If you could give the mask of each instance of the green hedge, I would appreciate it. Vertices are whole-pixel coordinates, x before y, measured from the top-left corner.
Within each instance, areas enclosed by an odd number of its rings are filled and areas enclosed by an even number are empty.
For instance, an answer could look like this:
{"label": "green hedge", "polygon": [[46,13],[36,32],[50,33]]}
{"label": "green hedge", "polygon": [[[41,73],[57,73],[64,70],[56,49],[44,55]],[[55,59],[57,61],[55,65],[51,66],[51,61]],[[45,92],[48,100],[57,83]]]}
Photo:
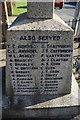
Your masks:
{"label": "green hedge", "polygon": [[18,15],[27,11],[27,2],[25,1],[23,2],[16,2],[16,4],[13,8],[13,16],[18,16]]}

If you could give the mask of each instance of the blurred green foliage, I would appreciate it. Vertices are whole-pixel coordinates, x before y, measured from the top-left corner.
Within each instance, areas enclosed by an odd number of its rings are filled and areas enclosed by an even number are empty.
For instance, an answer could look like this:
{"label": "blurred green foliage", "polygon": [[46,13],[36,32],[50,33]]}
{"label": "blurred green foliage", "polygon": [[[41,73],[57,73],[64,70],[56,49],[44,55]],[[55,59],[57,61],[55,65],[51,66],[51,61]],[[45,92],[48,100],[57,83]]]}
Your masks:
{"label": "blurred green foliage", "polygon": [[18,1],[16,2],[14,7],[13,8],[13,16],[17,16],[22,13],[27,12],[27,0],[25,0],[22,2]]}

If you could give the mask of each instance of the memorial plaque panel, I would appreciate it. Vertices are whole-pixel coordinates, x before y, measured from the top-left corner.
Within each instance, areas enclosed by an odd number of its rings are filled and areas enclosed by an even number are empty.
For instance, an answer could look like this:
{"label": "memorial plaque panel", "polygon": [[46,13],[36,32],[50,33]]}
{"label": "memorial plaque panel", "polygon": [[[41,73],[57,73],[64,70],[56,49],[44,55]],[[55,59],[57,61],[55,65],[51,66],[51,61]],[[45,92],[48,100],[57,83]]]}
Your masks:
{"label": "memorial plaque panel", "polygon": [[7,50],[7,74],[9,70],[10,72],[10,78],[13,90],[13,93],[16,95],[25,95],[44,94],[63,94],[70,93],[71,88],[72,64],[71,65],[72,59],[72,45],[73,43],[71,39],[72,39],[72,32],[68,31],[50,31],[44,30],[46,31],[38,30],[39,31],[31,30],[17,31],[17,32],[13,30],[9,31],[8,31]]}

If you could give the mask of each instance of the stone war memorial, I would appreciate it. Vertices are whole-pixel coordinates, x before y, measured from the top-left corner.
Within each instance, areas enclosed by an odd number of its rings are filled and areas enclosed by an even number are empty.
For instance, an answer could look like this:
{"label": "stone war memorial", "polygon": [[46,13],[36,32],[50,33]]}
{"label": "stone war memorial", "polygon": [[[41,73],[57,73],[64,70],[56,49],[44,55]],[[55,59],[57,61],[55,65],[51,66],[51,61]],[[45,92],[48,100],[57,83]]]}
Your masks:
{"label": "stone war memorial", "polygon": [[3,118],[29,118],[29,117],[33,118],[46,117],[46,118],[53,117],[53,118],[57,117],[66,116],[66,117],[74,115],[74,116],[78,114],[78,86],[73,75],[72,74],[72,68],[73,46],[73,30],[56,15],[55,16],[54,9],[54,1],[46,0],[35,2],[37,1],[32,1],[28,0],[27,7],[28,11],[18,16],[17,18],[11,25],[7,32],[7,53],[6,51],[7,56],[6,77],[6,96],[8,96],[7,102],[8,100],[7,106],[3,111]]}

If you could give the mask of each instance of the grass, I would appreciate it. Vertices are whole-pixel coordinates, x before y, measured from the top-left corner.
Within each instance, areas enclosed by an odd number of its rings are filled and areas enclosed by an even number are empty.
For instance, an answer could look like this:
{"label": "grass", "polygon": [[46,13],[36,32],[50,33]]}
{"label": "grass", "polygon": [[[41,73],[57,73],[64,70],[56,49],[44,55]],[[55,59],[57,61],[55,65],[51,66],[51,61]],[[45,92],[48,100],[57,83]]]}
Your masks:
{"label": "grass", "polygon": [[22,13],[27,12],[27,2],[26,1],[22,2],[19,2],[17,1],[15,6],[13,8],[13,14],[11,15],[16,16],[17,16]]}

